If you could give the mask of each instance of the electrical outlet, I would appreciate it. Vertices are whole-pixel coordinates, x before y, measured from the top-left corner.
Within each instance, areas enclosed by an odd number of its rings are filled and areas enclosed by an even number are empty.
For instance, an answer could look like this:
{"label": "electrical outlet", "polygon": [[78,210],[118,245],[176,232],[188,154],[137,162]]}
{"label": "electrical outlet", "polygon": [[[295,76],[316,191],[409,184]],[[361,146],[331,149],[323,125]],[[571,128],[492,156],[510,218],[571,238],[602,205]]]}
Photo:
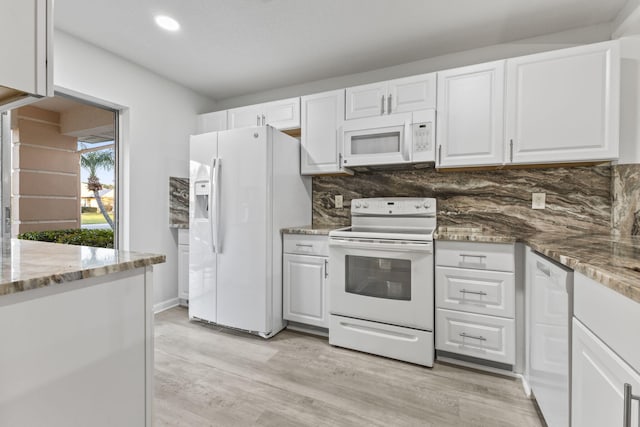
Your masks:
{"label": "electrical outlet", "polygon": [[336,210],[337,209],[342,209],[343,207],[343,196],[341,195],[335,195],[335,202],[334,202]]}
{"label": "electrical outlet", "polygon": [[546,193],[532,193],[532,209],[545,209],[546,201]]}

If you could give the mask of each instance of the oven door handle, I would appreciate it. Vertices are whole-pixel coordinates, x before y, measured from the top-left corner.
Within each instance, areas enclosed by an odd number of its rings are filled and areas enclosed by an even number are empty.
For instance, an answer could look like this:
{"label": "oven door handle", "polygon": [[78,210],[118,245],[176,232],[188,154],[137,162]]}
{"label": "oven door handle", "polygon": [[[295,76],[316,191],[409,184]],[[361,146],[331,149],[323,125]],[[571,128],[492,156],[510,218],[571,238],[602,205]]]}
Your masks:
{"label": "oven door handle", "polygon": [[422,243],[416,242],[404,243],[396,242],[383,242],[374,240],[362,239],[345,239],[331,238],[329,241],[330,246],[345,248],[363,249],[370,250],[383,250],[397,252],[426,252],[428,253],[433,252],[433,242],[427,242]]}

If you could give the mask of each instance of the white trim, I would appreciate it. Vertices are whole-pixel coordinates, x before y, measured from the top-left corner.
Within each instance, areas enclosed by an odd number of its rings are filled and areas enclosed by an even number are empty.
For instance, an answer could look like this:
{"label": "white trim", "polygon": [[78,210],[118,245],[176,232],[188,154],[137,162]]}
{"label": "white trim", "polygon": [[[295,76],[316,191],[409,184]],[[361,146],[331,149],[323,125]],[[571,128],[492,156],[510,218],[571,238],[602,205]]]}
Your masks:
{"label": "white trim", "polygon": [[171,308],[179,306],[180,302],[179,298],[177,297],[161,302],[157,303],[153,305],[153,310],[154,314],[157,314]]}

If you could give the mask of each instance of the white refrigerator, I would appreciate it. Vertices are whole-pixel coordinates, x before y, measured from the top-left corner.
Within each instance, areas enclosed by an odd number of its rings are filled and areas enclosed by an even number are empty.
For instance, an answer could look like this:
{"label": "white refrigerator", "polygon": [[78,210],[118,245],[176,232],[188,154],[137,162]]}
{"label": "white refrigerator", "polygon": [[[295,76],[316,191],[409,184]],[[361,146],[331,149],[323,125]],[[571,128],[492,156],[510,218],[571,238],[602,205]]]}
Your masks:
{"label": "white refrigerator", "polygon": [[195,135],[190,140],[189,318],[195,320],[200,320],[251,332],[266,338],[271,337],[284,328],[285,324],[282,315],[282,241],[280,230],[285,227],[300,226],[311,223],[311,179],[300,175],[300,145],[298,140],[267,126],[261,126]]}

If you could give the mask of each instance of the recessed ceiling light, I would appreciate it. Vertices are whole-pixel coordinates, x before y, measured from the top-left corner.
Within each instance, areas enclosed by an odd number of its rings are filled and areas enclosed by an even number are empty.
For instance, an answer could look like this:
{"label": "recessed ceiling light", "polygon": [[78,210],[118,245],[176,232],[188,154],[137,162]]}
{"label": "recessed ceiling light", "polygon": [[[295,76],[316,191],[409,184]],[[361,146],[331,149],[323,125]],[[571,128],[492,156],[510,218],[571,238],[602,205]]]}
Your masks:
{"label": "recessed ceiling light", "polygon": [[155,21],[158,26],[168,31],[178,31],[180,28],[180,24],[174,19],[168,16],[164,15],[155,15]]}

